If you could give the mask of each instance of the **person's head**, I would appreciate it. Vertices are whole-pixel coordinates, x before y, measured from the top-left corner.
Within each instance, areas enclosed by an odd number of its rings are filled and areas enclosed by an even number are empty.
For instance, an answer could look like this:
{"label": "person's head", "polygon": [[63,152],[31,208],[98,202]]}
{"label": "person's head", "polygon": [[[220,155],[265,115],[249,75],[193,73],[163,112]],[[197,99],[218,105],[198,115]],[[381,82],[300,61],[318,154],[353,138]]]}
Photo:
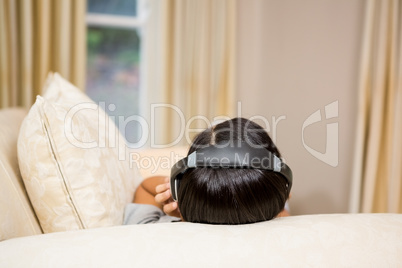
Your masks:
{"label": "person's head", "polygon": [[[178,204],[183,220],[190,222],[218,224],[241,224],[258,222],[273,219],[282,211],[289,194],[286,178],[273,171],[253,169],[219,168],[195,168],[188,170],[183,174],[178,191]],[[207,129],[195,137],[188,154],[192,153],[198,149],[217,144],[230,146],[237,142],[246,142],[251,145],[264,148],[280,158],[280,153],[266,131],[256,123],[243,118],[234,118]]]}

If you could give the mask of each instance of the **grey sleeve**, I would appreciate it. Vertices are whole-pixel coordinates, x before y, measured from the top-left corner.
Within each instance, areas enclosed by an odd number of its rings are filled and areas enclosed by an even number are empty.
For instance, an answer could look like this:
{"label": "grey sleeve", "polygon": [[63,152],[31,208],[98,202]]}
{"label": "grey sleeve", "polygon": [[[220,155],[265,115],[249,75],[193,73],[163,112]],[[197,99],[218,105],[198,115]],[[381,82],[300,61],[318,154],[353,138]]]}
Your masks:
{"label": "grey sleeve", "polygon": [[180,221],[180,218],[172,217],[167,215],[161,210],[155,206],[146,204],[141,204],[131,203],[126,205],[125,209],[123,225],[138,224],[158,223],[167,222],[175,222]]}

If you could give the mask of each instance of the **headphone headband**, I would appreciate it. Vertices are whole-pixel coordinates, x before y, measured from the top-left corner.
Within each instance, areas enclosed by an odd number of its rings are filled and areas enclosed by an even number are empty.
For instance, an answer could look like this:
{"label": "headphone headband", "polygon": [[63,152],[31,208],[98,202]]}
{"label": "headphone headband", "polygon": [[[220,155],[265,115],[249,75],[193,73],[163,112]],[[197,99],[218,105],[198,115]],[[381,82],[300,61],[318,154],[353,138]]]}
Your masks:
{"label": "headphone headband", "polygon": [[231,146],[227,144],[225,146],[217,144],[198,149],[186,157],[178,161],[171,169],[171,176],[170,180],[172,197],[176,202],[178,198],[178,191],[181,177],[188,169],[199,168],[238,168],[245,169],[249,168],[254,169],[267,170],[276,172],[283,176],[287,181],[288,185],[288,191],[290,191],[292,184],[292,170],[276,156],[273,153],[262,147],[251,146],[251,145],[245,142],[241,142],[238,146]]}

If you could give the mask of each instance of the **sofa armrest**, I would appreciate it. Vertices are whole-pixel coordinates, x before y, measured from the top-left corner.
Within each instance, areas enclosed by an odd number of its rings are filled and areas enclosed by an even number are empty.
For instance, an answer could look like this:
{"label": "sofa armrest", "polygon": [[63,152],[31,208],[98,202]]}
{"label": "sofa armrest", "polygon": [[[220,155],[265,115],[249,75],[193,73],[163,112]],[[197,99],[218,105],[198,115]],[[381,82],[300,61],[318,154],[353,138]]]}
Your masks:
{"label": "sofa armrest", "polygon": [[311,215],[280,218],[267,222],[237,226],[196,224],[192,223],[168,223],[122,226],[49,234],[12,239],[0,242],[0,267],[170,267],[298,267],[302,266],[321,267],[402,267],[402,254],[402,215],[396,214],[333,214],[331,215]]}

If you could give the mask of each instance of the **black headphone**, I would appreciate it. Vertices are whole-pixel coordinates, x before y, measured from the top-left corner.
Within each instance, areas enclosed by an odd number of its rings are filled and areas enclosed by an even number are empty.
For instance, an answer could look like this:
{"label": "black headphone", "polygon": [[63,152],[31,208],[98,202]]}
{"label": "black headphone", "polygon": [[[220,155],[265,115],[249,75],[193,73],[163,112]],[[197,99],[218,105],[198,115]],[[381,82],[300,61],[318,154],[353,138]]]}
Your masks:
{"label": "black headphone", "polygon": [[245,169],[249,168],[273,171],[278,173],[284,177],[287,181],[288,193],[292,186],[292,172],[290,168],[275,155],[265,148],[250,144],[246,142],[239,142],[237,146],[226,144],[225,145],[221,144],[209,145],[203,148],[198,149],[186,157],[178,161],[171,169],[171,173],[170,182],[172,198],[176,201],[178,200],[178,191],[182,176],[188,169],[199,168],[236,168]]}

